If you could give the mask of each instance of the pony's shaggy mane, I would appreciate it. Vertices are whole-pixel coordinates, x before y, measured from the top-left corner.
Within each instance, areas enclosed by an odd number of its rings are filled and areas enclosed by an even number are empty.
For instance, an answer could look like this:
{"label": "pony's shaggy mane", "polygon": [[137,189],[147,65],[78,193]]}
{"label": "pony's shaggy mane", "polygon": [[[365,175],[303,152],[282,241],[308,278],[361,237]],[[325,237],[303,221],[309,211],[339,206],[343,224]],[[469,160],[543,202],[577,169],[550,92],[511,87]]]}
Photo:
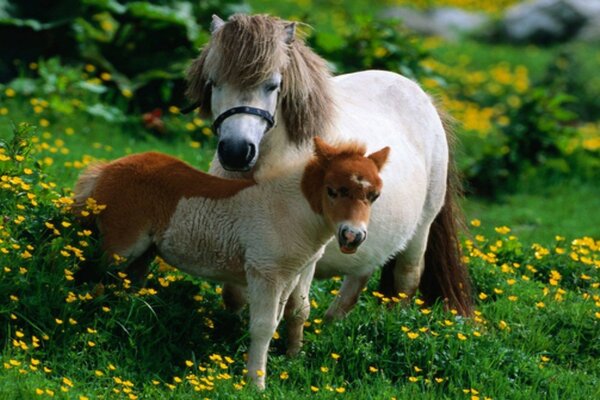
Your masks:
{"label": "pony's shaggy mane", "polygon": [[329,82],[330,74],[325,61],[306,46],[302,37],[296,36],[290,43],[286,43],[286,28],[291,22],[266,15],[255,15],[251,16],[238,14],[229,18],[228,22],[214,32],[210,40],[202,50],[198,58],[194,60],[187,72],[188,87],[186,93],[189,99],[200,107],[200,111],[205,117],[209,117],[211,112],[211,82],[220,83],[225,82],[241,89],[246,89],[255,87],[267,79],[275,72],[282,72],[283,82],[280,97],[282,113],[288,137],[293,143],[300,144],[311,138],[325,133],[332,123],[334,108]]}

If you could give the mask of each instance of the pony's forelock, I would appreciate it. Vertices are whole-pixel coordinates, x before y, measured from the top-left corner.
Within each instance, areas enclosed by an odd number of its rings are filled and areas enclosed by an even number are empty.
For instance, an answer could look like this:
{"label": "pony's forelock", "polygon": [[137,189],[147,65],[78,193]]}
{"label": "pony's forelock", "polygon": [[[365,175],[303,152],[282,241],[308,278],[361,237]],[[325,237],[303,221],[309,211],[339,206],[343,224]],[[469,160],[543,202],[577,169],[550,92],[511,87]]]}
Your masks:
{"label": "pony's forelock", "polygon": [[290,43],[286,42],[285,28],[292,22],[265,15],[249,15],[235,14],[213,34],[210,41],[187,71],[188,87],[186,94],[193,103],[199,106],[204,115],[210,115],[210,81],[217,83],[225,82],[241,89],[252,88],[268,79],[277,71],[283,74],[281,97],[282,116],[289,139],[294,143],[302,143],[311,138],[326,133],[332,122],[334,111],[334,106],[329,85],[329,73],[326,62],[305,45],[302,34],[296,36]]}

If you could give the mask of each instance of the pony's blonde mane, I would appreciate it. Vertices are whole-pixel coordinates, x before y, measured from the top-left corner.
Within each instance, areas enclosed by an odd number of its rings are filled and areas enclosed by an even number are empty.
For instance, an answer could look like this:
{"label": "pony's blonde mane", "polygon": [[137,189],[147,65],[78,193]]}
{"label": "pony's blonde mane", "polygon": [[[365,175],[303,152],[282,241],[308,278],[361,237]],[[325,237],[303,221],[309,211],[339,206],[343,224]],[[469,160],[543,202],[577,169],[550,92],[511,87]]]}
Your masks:
{"label": "pony's blonde mane", "polygon": [[325,61],[306,46],[302,37],[296,36],[290,43],[286,43],[285,29],[291,22],[266,15],[256,15],[252,16],[237,14],[215,32],[200,54],[187,71],[188,88],[186,94],[193,103],[199,105],[201,113],[206,117],[210,116],[211,81],[218,83],[225,82],[240,88],[252,88],[266,80],[275,72],[281,72],[283,76],[282,90],[280,96],[282,114],[289,139],[296,144],[325,133],[332,123],[334,108],[329,81],[330,74]]}

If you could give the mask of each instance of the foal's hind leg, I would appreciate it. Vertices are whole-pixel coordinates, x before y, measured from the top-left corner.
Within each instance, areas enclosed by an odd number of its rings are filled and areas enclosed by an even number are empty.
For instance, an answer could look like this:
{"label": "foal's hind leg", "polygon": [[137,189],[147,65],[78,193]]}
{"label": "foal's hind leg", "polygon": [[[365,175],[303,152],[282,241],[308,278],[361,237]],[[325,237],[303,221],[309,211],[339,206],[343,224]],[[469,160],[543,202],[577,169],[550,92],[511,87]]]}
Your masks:
{"label": "foal's hind leg", "polygon": [[234,313],[239,313],[245,305],[247,301],[246,297],[245,288],[241,286],[229,283],[225,283],[223,286],[222,296],[226,309]]}
{"label": "foal's hind leg", "polygon": [[314,263],[302,272],[296,286],[290,295],[286,304],[284,316],[287,327],[287,356],[294,356],[298,354],[301,348],[303,340],[303,334],[304,324],[308,318],[310,311],[309,292],[315,269]]}
{"label": "foal's hind leg", "polygon": [[419,285],[420,280],[424,270],[424,256],[426,248],[429,231],[429,224],[419,227],[405,249],[385,264],[382,271],[379,290],[385,297],[397,297],[401,292],[410,298],[414,295]]}
{"label": "foal's hind leg", "polygon": [[131,261],[127,266],[125,271],[129,279],[137,286],[143,286],[147,277],[150,265],[155,258],[157,253],[156,252],[155,246],[150,246],[147,250],[138,257]]}

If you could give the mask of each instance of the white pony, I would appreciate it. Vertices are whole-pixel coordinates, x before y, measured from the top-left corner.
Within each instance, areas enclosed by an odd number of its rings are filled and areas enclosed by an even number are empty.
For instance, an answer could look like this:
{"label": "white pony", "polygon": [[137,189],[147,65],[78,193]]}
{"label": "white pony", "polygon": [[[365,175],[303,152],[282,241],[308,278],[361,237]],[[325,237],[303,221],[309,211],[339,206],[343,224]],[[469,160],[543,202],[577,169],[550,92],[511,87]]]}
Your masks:
{"label": "white pony", "polygon": [[248,358],[249,377],[262,389],[265,385],[267,353],[270,341],[285,311],[288,337],[288,355],[299,352],[303,334],[303,325],[309,314],[309,290],[316,262],[323,253],[325,244],[336,234],[340,249],[351,254],[362,244],[367,233],[371,204],[377,198],[382,186],[379,171],[385,163],[389,152],[387,147],[366,157],[364,146],[353,143],[332,147],[315,137],[315,157],[301,165],[257,182],[250,180],[228,180],[203,173],[172,157],[158,153],[146,153],[127,156],[109,163],[91,166],[81,174],[75,188],[73,213],[82,217],[90,197],[107,208],[97,216],[86,216],[84,220],[98,228],[104,251],[109,258],[114,254],[128,259],[128,273],[142,278],[156,254],[185,272],[207,278],[231,283],[248,288],[251,340]]}
{"label": "white pony", "polygon": [[[326,313],[327,318],[341,318],[352,308],[370,276],[378,266],[385,264],[380,287],[386,296],[393,297],[401,293],[412,295],[419,289],[427,301],[440,299],[463,315],[470,315],[472,310],[468,272],[460,259],[460,249],[456,234],[455,179],[450,160],[448,139],[441,119],[432,101],[416,83],[396,73],[380,71],[365,71],[331,78],[324,61],[305,45],[303,40],[295,35],[295,23],[265,15],[234,15],[226,22],[213,15],[211,39],[188,70],[188,96],[192,102],[190,110],[198,107],[205,117],[214,117],[214,129],[219,136],[218,151],[210,172],[223,176],[259,176],[311,155],[310,137],[318,135],[333,143],[354,139],[365,142],[370,150],[389,145],[392,149],[388,164],[382,175],[386,190],[373,208],[368,239],[353,256],[344,255],[332,244],[317,265],[316,276],[321,278],[336,275],[346,275],[340,293]],[[228,298],[243,299],[242,289],[229,284],[224,290]]]}

